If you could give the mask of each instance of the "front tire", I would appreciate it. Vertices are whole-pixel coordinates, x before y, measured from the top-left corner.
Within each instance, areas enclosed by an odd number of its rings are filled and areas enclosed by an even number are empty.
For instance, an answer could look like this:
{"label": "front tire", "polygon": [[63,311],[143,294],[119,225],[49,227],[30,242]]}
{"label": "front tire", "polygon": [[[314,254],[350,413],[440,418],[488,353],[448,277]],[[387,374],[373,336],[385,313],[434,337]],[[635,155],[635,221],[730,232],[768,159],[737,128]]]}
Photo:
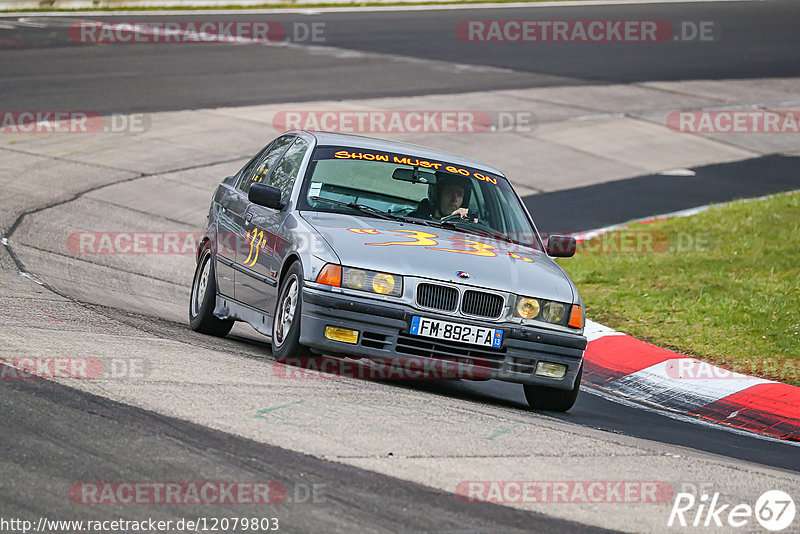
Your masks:
{"label": "front tire", "polygon": [[302,301],[303,277],[302,267],[299,262],[294,262],[282,279],[273,322],[272,337],[272,350],[276,361],[283,362],[291,356],[298,357],[304,357],[311,356],[311,351],[306,347],[300,344],[300,324]]}
{"label": "front tire", "polygon": [[234,324],[234,320],[223,320],[216,317],[213,312],[216,304],[216,283],[214,263],[210,250],[206,248],[203,252],[195,270],[189,305],[189,322],[192,330],[202,333],[219,337],[224,337],[229,333]]}
{"label": "front tire", "polygon": [[543,410],[565,412],[572,408],[577,398],[580,389],[582,373],[582,363],[572,390],[563,390],[527,384],[523,385],[525,396],[528,403],[531,408],[539,410]]}

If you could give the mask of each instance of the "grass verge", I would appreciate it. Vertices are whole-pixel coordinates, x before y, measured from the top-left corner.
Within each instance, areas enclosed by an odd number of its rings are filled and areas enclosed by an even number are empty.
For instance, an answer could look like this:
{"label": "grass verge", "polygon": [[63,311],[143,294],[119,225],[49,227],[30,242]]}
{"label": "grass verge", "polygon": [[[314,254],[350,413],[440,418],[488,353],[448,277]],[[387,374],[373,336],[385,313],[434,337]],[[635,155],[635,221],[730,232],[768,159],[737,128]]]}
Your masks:
{"label": "grass verge", "polygon": [[700,214],[642,225],[632,225],[580,245],[576,257],[559,262],[574,280],[586,304],[588,317],[645,341],[710,362],[733,371],[800,385],[800,192],[776,195],[762,200],[742,201],[714,207]]}

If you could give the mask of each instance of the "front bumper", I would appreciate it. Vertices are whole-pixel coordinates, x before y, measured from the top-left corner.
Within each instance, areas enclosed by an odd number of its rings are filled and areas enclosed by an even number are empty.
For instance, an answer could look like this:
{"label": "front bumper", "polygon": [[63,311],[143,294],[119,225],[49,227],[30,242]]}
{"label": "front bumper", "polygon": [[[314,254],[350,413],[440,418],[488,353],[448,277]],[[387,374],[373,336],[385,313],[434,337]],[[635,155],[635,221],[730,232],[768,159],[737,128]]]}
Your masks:
{"label": "front bumper", "polygon": [[[300,343],[320,353],[384,359],[467,360],[480,371],[473,375],[482,379],[492,379],[564,389],[572,389],[580,368],[587,343],[585,336],[508,323],[491,324],[492,328],[502,328],[504,332],[502,348],[496,349],[416,336],[409,333],[412,316],[439,318],[435,314],[415,309],[405,305],[344,296],[305,287],[303,293]],[[344,343],[326,339],[325,326],[332,326],[360,331],[357,344]],[[566,374],[560,379],[534,375],[539,360],[567,366]],[[485,327],[490,325],[459,316],[458,323]]]}

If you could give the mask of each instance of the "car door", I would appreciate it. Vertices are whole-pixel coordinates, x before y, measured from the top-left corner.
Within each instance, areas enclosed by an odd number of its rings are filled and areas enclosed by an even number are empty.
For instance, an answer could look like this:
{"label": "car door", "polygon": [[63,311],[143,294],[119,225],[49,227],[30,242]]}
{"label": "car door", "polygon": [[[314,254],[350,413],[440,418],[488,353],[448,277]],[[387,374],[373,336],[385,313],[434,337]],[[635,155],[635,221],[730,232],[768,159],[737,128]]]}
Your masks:
{"label": "car door", "polygon": [[234,298],[235,288],[234,284],[236,257],[237,251],[240,247],[237,242],[243,214],[246,207],[242,193],[237,184],[241,182],[242,177],[251,176],[258,163],[269,149],[271,145],[267,145],[257,154],[235,175],[225,179],[217,190],[215,197],[215,217],[216,245],[215,249],[216,265],[217,287],[220,294]]}
{"label": "car door", "polygon": [[247,294],[247,290],[242,289],[243,285],[249,287],[253,285],[252,277],[246,264],[250,263],[248,257],[251,252],[251,246],[248,235],[250,229],[245,217],[249,202],[247,197],[251,183],[260,183],[264,181],[272,168],[286,149],[296,138],[292,135],[286,135],[278,138],[253,159],[242,172],[238,184],[230,196],[223,197],[228,201],[226,208],[226,218],[232,234],[232,240],[235,244],[235,256],[231,266],[233,278],[233,297],[240,302],[245,302],[242,296]]}
{"label": "car door", "polygon": [[[251,246],[244,264],[251,279],[237,286],[242,291],[241,301],[270,315],[274,313],[277,296],[278,273],[285,252],[291,245],[284,225],[289,213],[287,209],[277,210],[250,203],[245,214],[245,226]],[[298,177],[303,160],[310,147],[309,141],[297,137],[267,176],[267,182],[281,190],[281,200],[285,207],[293,187]]]}

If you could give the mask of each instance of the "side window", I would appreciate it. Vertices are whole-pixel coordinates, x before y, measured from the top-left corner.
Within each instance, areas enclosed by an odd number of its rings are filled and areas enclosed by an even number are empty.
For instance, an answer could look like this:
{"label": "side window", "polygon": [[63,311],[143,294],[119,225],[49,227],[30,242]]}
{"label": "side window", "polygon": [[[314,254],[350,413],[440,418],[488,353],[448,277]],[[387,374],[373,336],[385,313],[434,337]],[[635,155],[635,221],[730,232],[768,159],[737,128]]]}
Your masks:
{"label": "side window", "polygon": [[260,183],[266,178],[269,172],[287,147],[295,138],[292,136],[283,136],[274,141],[266,150],[247,167],[243,173],[243,179],[238,187],[247,194],[252,183]]}
{"label": "side window", "polygon": [[[251,159],[241,171],[236,176],[240,175],[244,177],[242,183],[246,181],[247,177],[251,175],[253,170],[256,165],[266,153],[269,149],[269,145],[264,148],[255,156],[251,158]],[[241,183],[240,186],[241,189]]]}
{"label": "side window", "polygon": [[289,147],[281,160],[278,164],[273,173],[270,180],[270,185],[277,187],[281,190],[281,201],[286,202],[296,180],[304,157],[309,147],[309,143],[301,138],[297,138],[293,145]]}

